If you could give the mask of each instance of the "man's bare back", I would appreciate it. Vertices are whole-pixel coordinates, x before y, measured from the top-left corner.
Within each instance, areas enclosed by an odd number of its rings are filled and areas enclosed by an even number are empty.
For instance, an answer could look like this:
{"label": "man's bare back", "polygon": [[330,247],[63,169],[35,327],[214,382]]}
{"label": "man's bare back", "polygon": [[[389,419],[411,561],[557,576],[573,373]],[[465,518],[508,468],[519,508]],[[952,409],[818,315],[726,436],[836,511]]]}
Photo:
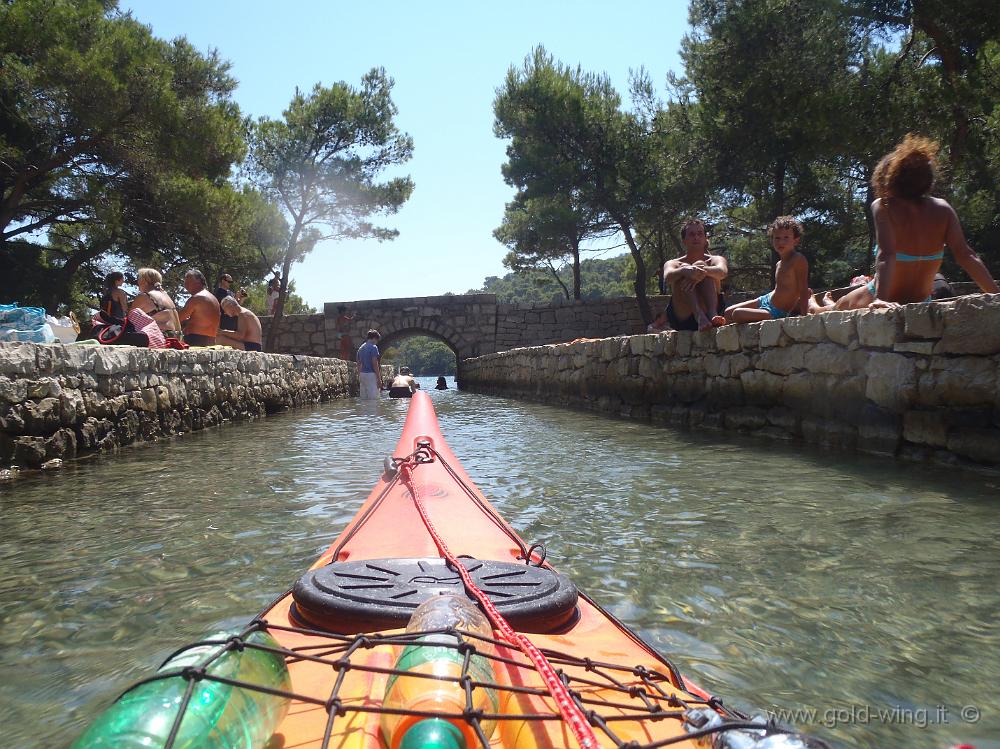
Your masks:
{"label": "man's bare back", "polygon": [[184,283],[186,289],[191,295],[179,315],[180,321],[186,338],[193,337],[194,345],[214,345],[220,320],[220,305],[214,294],[209,291],[204,276],[198,271],[193,269],[185,274]]}

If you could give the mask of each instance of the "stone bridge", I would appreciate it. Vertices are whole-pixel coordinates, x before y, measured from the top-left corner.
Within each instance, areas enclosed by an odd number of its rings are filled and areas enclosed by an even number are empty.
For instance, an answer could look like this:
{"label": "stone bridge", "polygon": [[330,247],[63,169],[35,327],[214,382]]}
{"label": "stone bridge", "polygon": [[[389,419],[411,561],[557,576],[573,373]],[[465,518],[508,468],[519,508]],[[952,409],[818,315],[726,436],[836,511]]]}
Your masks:
{"label": "stone bridge", "polygon": [[[406,337],[421,335],[441,340],[454,351],[459,362],[465,359],[515,348],[563,342],[580,338],[597,338],[646,332],[635,299],[627,297],[576,301],[569,300],[548,304],[499,304],[494,294],[474,294],[325,303],[323,313],[308,315],[290,315],[282,319],[275,352],[324,356],[339,356],[336,322],[339,306],[346,306],[353,317],[348,329],[352,353],[360,345],[369,329],[377,329],[382,336],[380,347],[385,348]],[[666,297],[650,297],[654,310],[666,304]],[[262,318],[265,334],[271,322],[269,318]]]}

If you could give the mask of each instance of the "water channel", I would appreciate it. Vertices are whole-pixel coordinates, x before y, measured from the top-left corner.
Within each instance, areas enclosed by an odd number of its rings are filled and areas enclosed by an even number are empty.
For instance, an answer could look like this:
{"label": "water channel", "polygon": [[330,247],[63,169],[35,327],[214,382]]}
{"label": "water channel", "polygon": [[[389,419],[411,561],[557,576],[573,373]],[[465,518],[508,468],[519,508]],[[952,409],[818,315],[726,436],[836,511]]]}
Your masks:
{"label": "water channel", "polygon": [[[767,710],[806,708],[799,725],[844,745],[938,749],[960,743],[1000,749],[1000,585],[1000,479],[774,442],[758,443],[723,435],[700,436],[573,411],[449,390],[432,393],[447,440],[473,479],[527,540],[545,542],[551,560],[607,608],[636,629],[703,686],[739,706]],[[400,432],[407,402],[383,402],[374,408],[352,399],[101,456],[0,486],[0,717],[6,747],[64,746],[129,682],[147,674],[178,645],[223,626],[240,624],[292,583],[339,531],[368,494]]]}

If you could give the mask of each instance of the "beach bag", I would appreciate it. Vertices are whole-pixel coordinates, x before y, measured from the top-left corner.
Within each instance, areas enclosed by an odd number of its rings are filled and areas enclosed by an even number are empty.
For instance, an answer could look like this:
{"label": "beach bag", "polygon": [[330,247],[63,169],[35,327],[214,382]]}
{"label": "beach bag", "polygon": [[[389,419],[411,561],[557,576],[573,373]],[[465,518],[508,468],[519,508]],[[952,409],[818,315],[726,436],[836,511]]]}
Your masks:
{"label": "beach bag", "polygon": [[102,310],[97,313],[93,320],[92,334],[98,342],[104,345],[129,345],[139,347],[162,348],[166,347],[166,340],[155,321],[140,309],[134,309],[129,313],[128,318],[124,320],[115,317]]}
{"label": "beach bag", "polygon": [[154,319],[141,309],[136,308],[131,310],[128,314],[127,320],[133,331],[138,334],[143,334],[147,336],[149,348],[167,348],[165,336]]}
{"label": "beach bag", "polygon": [[0,341],[14,341],[40,343],[51,343],[56,341],[56,336],[51,327],[46,320],[46,313],[44,309],[35,307],[20,307],[16,304],[0,304]]}

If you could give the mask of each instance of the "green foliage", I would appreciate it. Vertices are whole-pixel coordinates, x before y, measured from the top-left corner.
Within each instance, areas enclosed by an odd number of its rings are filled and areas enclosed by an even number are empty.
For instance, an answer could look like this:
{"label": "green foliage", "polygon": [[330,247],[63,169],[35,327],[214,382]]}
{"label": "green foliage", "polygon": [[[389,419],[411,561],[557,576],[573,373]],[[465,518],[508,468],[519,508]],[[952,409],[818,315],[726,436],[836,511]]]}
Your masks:
{"label": "green foliage", "polygon": [[[508,273],[502,277],[492,276],[486,278],[482,289],[471,290],[467,293],[495,293],[500,303],[550,303],[565,299],[562,285],[555,280],[552,273],[547,271],[530,270]],[[580,265],[581,299],[592,299],[627,296],[631,295],[634,270],[631,256],[627,254],[612,258],[597,258],[583,260]],[[568,265],[557,270],[563,285],[572,282],[572,269]]]}
{"label": "green foliage", "polygon": [[621,99],[606,74],[591,74],[559,64],[540,46],[527,57],[520,68],[511,67],[494,102],[495,134],[510,141],[507,150],[508,161],[503,167],[504,180],[519,189],[519,196],[526,200],[571,195],[599,221],[616,227],[631,251],[636,270],[633,286],[643,318],[653,319],[645,297],[647,282],[645,260],[633,233],[648,177],[648,123],[621,110]]}
{"label": "green foliage", "polygon": [[[969,238],[996,271],[1000,255],[1000,17],[993,2],[977,0],[691,0],[691,30],[682,45],[683,75],[667,75],[666,100],[660,100],[646,71],[633,74],[630,90],[632,109],[626,110],[605,76],[557,63],[539,47],[520,68],[511,68],[494,102],[496,135],[509,140],[505,179],[519,189],[518,200],[549,200],[570,194],[580,205],[614,221],[629,248],[635,273],[633,290],[641,307],[646,270],[682,253],[677,231],[686,216],[699,215],[709,224],[713,248],[726,250],[734,289],[764,291],[771,282],[769,267],[776,259],[766,238],[766,227],[777,214],[798,215],[807,230],[801,247],[810,262],[810,282],[817,287],[841,286],[857,273],[872,270],[874,234],[868,207],[873,198],[869,180],[877,161],[911,130],[932,137],[943,145],[938,193],[954,203]],[[506,263],[523,277],[488,278],[486,286],[513,300],[554,296],[559,287],[537,269],[557,265],[559,243],[539,232],[523,237],[523,224],[510,234],[519,241]],[[955,276],[957,269],[949,258],[944,273]]]}
{"label": "green foliage", "polygon": [[[561,194],[529,199],[522,193],[507,205],[502,225],[494,231],[494,237],[512,249],[502,263],[515,272],[544,269],[549,271],[553,280],[561,286],[566,298],[581,299],[581,244],[587,240],[607,239],[616,232],[606,221],[601,221],[596,211],[587,207],[579,197],[572,194]],[[571,284],[564,283],[555,267],[569,257],[572,274]]]}
{"label": "green foliage", "polygon": [[[259,316],[265,316],[270,314],[267,308],[267,282],[258,282],[243,287],[247,293],[247,297],[243,305]],[[286,301],[285,314],[317,314],[317,309],[305,303],[301,296],[295,293],[295,285],[294,281],[289,284],[289,291]]]}
{"label": "green foliage", "polygon": [[363,77],[359,89],[342,82],[326,87],[317,84],[308,95],[297,90],[281,119],[261,118],[253,128],[250,169],[259,187],[281,207],[291,224],[281,260],[281,287],[274,320],[268,334],[267,348],[271,348],[284,310],[291,264],[302,260],[319,240],[372,237],[381,241],[394,238],[398,231],[373,225],[369,219],[372,214],[395,213],[411,194],[414,185],[407,176],[376,182],[383,170],[409,161],[413,148],[412,138],[399,131],[394,120],[397,110],[391,98],[392,81],[382,69],[373,69]]}
{"label": "green foliage", "polygon": [[413,336],[405,339],[383,351],[382,364],[390,364],[397,369],[401,366],[408,366],[415,376],[455,375],[457,366],[455,353],[444,343],[437,339],[425,336]]}
{"label": "green foliage", "polygon": [[150,262],[165,271],[196,264],[211,275],[213,265],[261,276],[274,255],[270,231],[251,232],[275,218],[258,194],[234,189],[228,181],[231,170],[245,155],[244,123],[231,94],[236,84],[215,52],[200,54],[184,38],[163,42],[132,17],[118,13],[114,3],[83,0],[20,0],[0,6],[0,106],[5,114],[0,120],[0,262],[13,263],[15,254],[24,259],[25,240],[36,247],[37,287],[16,289],[20,294],[35,293],[47,308],[71,299],[82,278],[95,274],[103,259],[116,258],[126,269]]}

